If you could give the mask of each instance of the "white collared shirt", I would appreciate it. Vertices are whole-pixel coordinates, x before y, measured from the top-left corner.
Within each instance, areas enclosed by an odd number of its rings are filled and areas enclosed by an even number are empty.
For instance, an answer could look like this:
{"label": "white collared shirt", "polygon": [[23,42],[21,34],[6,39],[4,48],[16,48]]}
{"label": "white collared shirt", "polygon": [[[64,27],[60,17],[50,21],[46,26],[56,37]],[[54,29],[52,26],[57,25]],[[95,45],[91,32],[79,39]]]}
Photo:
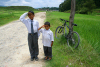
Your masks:
{"label": "white collared shirt", "polygon": [[48,30],[44,29],[41,29],[38,31],[42,33],[42,41],[44,46],[51,47],[51,42],[54,41],[53,33],[49,28]]}
{"label": "white collared shirt", "polygon": [[[25,13],[22,15],[21,15],[19,20],[23,22],[27,28],[29,34],[30,32],[31,34],[31,19],[25,19],[26,15],[27,17],[28,12],[26,13]],[[38,21],[33,19],[33,29],[34,33],[38,32],[38,31],[39,25]],[[38,33],[38,37],[40,34]]]}

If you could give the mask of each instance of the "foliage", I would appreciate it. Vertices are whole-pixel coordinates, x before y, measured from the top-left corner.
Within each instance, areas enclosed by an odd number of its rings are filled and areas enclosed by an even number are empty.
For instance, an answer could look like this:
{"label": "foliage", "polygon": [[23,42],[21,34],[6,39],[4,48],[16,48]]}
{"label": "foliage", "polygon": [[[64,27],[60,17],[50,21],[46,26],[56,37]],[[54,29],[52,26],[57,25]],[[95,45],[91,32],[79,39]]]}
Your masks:
{"label": "foliage", "polygon": [[71,0],[65,0],[64,2],[59,5],[59,11],[62,12],[66,11],[71,9]]}
{"label": "foliage", "polygon": [[[81,0],[80,7],[78,7],[79,5],[78,4],[76,5],[77,7],[76,7],[80,14],[85,14],[92,13],[94,8],[95,8],[95,5],[93,0],[85,0],[83,1]],[[78,2],[79,0],[76,1]]]}
{"label": "foliage", "polygon": [[96,6],[96,8],[100,8],[100,0],[93,0]]}
{"label": "foliage", "polygon": [[57,7],[42,7],[44,8],[39,8],[39,10],[49,10],[47,11],[52,10],[59,10],[59,8]]}
{"label": "foliage", "polygon": [[[94,8],[97,7],[94,5],[98,3],[96,3],[92,0],[76,0],[76,9],[77,13],[85,14],[92,13]],[[64,2],[59,5],[59,11],[62,12],[66,11],[71,9],[71,0],[65,0]]]}
{"label": "foliage", "polygon": [[92,15],[100,15],[100,9],[94,9]]}

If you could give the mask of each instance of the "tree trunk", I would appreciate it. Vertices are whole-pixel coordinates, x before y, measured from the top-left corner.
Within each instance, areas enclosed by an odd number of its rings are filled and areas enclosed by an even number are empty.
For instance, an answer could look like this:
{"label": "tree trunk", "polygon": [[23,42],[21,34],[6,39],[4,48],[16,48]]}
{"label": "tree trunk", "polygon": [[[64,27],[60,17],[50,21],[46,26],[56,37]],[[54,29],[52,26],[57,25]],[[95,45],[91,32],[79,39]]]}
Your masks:
{"label": "tree trunk", "polygon": [[69,21],[69,26],[72,30],[73,32],[73,28],[72,25],[74,22],[75,9],[75,1],[77,0],[71,0],[71,11]]}

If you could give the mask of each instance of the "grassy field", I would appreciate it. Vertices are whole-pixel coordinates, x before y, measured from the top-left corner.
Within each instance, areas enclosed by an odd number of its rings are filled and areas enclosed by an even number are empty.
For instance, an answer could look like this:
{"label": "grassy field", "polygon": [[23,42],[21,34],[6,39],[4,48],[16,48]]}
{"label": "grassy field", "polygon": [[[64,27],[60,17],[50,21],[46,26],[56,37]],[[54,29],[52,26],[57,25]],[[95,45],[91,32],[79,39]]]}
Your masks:
{"label": "grassy field", "polygon": [[[1,26],[10,22],[14,20],[20,19],[19,18],[23,13],[28,12],[28,10],[33,10],[32,9],[32,8],[27,7],[26,5],[26,9],[27,8],[29,9],[27,10],[25,9],[23,9],[23,7],[20,7],[20,9],[16,9],[19,7],[13,7],[9,8],[11,7],[7,8],[7,6],[5,10],[5,7],[0,7],[0,26]],[[33,9],[34,12],[36,12],[34,13],[41,12]],[[23,10],[19,10],[22,8]],[[13,9],[16,8],[15,10]],[[25,7],[24,7],[24,8],[25,8]]]}
{"label": "grassy field", "polygon": [[[80,44],[78,48],[79,49],[72,49],[67,46],[66,42],[64,42],[65,40],[65,38],[59,40],[55,38],[55,40],[53,46],[53,59],[50,61],[45,62],[47,63],[47,67],[66,67],[68,65],[70,67],[100,67],[100,40],[99,42],[100,38],[100,34],[99,36],[100,30],[99,32],[100,28],[99,26],[100,24],[100,16],[94,15],[95,16],[91,15],[75,14],[74,24],[75,23],[79,26],[75,27],[74,26],[74,31],[77,31],[79,33],[80,37]],[[64,23],[60,22],[59,18],[63,18],[64,19],[69,20],[70,13],[69,15],[69,13],[57,12],[47,12],[46,21],[49,21],[51,24],[51,28],[50,28],[53,32],[55,35],[55,31],[57,27],[62,25]]]}

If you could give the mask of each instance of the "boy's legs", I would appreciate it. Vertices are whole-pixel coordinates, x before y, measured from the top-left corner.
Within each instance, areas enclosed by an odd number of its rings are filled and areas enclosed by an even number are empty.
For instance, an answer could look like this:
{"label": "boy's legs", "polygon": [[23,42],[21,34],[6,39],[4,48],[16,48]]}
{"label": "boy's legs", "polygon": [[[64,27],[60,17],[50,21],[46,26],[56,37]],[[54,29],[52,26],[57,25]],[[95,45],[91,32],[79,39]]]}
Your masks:
{"label": "boy's legs", "polygon": [[29,49],[31,57],[32,60],[35,56],[34,53],[33,45],[34,47],[33,42],[33,36],[29,34],[28,35],[28,41]]}
{"label": "boy's legs", "polygon": [[44,46],[43,45],[44,51],[44,53],[47,58],[48,55],[48,47]]}
{"label": "boy's legs", "polygon": [[52,47],[48,47],[48,55],[51,59],[52,57]]}
{"label": "boy's legs", "polygon": [[47,59],[48,56],[50,61],[52,57],[52,47],[45,47],[44,45],[44,53],[46,57],[45,59]]}
{"label": "boy's legs", "polygon": [[38,34],[37,33],[33,35],[28,34],[28,43],[31,56],[31,59],[37,58],[39,52],[37,51],[39,51],[38,48]]}
{"label": "boy's legs", "polygon": [[36,32],[33,37],[33,41],[34,47],[33,46],[35,57],[36,59],[39,53],[38,44],[38,34]]}

